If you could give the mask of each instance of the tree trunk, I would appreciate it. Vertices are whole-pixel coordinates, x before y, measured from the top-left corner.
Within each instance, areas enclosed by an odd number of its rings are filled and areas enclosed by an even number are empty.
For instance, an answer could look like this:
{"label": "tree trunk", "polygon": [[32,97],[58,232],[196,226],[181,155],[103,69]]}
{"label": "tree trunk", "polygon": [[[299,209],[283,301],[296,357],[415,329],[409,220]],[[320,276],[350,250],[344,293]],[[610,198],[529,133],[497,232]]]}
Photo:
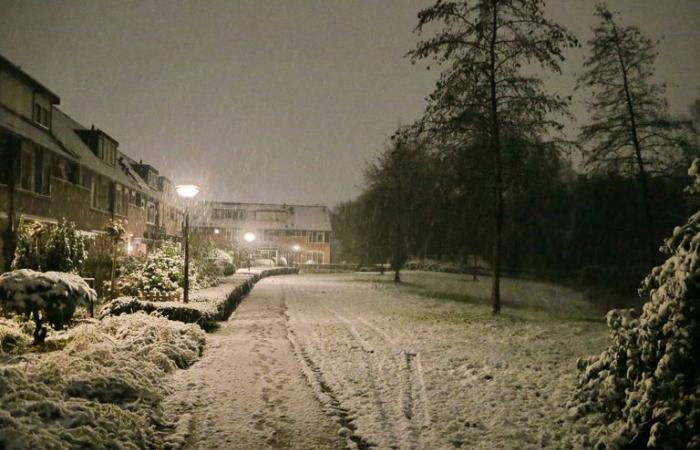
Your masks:
{"label": "tree trunk", "polygon": [[39,310],[33,310],[32,313],[32,317],[34,321],[35,325],[35,329],[33,333],[33,345],[40,345],[44,343],[47,331],[43,326],[42,321]]}
{"label": "tree trunk", "polygon": [[650,193],[647,174],[641,152],[641,145],[639,139],[635,111],[629,88],[629,83],[627,73],[627,67],[620,48],[617,28],[613,26],[616,50],[620,64],[623,78],[623,85],[630,124],[630,128],[631,136],[638,168],[638,181],[640,185],[647,226],[647,242],[649,267],[655,266],[655,257],[657,250],[654,240],[654,225],[651,207]]}
{"label": "tree trunk", "polygon": [[492,263],[493,265],[493,274],[491,300],[492,300],[492,312],[496,314],[500,313],[501,306],[500,301],[500,287],[501,255],[503,219],[504,214],[501,157],[497,101],[496,78],[496,60],[495,50],[497,35],[497,23],[498,17],[496,0],[492,0],[492,12],[493,16],[492,33],[490,44],[490,62],[489,75],[490,81],[491,125],[491,136],[492,150],[494,154],[495,186],[496,203],[495,208],[495,232]]}
{"label": "tree trunk", "polygon": [[400,268],[398,264],[397,264],[395,268],[394,281],[394,283],[401,283],[400,272]]}
{"label": "tree trunk", "polygon": [[111,272],[110,295],[111,299],[116,297],[116,279],[115,274],[116,276],[117,253],[117,243],[115,242],[113,243],[112,262]]}

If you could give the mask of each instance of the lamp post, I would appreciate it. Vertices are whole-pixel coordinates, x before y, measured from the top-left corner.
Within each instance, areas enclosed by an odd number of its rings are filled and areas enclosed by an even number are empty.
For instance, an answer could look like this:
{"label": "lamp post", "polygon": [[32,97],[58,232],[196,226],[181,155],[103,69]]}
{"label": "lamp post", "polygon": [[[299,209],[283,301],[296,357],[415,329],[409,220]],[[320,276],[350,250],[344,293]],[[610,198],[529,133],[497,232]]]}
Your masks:
{"label": "lamp post", "polygon": [[[246,242],[252,247],[252,242],[256,241],[256,236],[254,233],[250,232],[246,232],[243,237]],[[248,270],[250,273],[250,262],[252,250],[252,248],[249,248],[248,258],[248,262],[247,267],[248,265]]]}
{"label": "lamp post", "polygon": [[294,252],[294,263],[298,265],[298,256],[299,252],[301,249],[300,245],[296,244],[292,246],[292,248]]}
{"label": "lamp post", "polygon": [[184,303],[188,303],[189,285],[189,210],[188,199],[194,198],[199,192],[199,187],[195,185],[177,185],[175,188],[178,195],[185,199],[185,214],[184,233],[185,255],[184,275],[183,292],[183,299]]}

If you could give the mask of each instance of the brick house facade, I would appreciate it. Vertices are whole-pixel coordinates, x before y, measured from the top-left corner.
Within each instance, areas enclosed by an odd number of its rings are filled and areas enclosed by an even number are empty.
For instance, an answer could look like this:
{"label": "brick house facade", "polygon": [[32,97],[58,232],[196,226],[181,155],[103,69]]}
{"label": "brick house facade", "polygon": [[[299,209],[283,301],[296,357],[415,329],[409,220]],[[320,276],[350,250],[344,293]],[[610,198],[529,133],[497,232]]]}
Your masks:
{"label": "brick house facade", "polygon": [[177,202],[171,182],[151,166],[139,163],[120,151],[118,142],[103,130],[83,126],[58,108],[60,98],[21,69],[0,55],[0,271],[7,269],[11,261],[17,225],[21,216],[28,220],[55,223],[62,218],[75,222],[78,228],[87,232],[101,233],[111,218],[127,219],[127,238],[126,249],[130,252],[144,252],[148,243],[162,239],[178,239],[184,212]]}

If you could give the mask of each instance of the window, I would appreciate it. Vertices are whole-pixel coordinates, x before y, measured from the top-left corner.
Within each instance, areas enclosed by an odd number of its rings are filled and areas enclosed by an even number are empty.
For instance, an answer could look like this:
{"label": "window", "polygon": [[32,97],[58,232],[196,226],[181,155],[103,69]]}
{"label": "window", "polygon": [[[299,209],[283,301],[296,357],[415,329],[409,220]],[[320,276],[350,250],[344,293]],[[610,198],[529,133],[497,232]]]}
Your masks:
{"label": "window", "polygon": [[147,217],[146,222],[149,224],[154,225],[156,224],[157,216],[157,211],[156,204],[152,202],[148,201],[150,202],[147,202]]}
{"label": "window", "polygon": [[229,228],[225,229],[225,239],[230,242],[236,241],[238,236],[239,230],[234,228]]}
{"label": "window", "polygon": [[264,241],[269,242],[271,242],[275,240],[279,235],[280,234],[278,230],[265,230],[264,233]]}
{"label": "window", "polygon": [[255,211],[255,219],[259,221],[265,221],[274,222],[287,221],[287,213],[288,212],[284,211],[257,210],[259,211]]}
{"label": "window", "polygon": [[104,177],[94,176],[92,184],[92,204],[93,208],[98,209],[104,211],[109,211],[110,204],[109,203],[109,182]]}
{"label": "window", "polygon": [[89,171],[85,169],[81,166],[77,166],[77,184],[82,187],[87,189],[91,189],[92,183],[92,177]]}
{"label": "window", "polygon": [[242,220],[244,217],[244,210],[236,209],[214,209],[212,213],[213,219],[221,220],[225,219],[232,220]]}
{"label": "window", "polygon": [[313,261],[314,264],[323,264],[324,256],[323,252],[306,252],[306,261]]}
{"label": "window", "polygon": [[9,184],[11,176],[12,165],[13,156],[13,152],[10,147],[10,141],[8,137],[0,135],[0,161],[4,161],[0,166],[0,184]]}
{"label": "window", "polygon": [[50,114],[48,109],[41,105],[35,102],[34,107],[34,122],[46,128],[50,128]]}
{"label": "window", "polygon": [[22,189],[45,195],[49,195],[50,191],[50,182],[49,178],[51,171],[50,156],[49,152],[37,147],[29,146],[21,149],[20,164],[20,181],[19,185]]}
{"label": "window", "polygon": [[116,149],[114,144],[110,141],[102,137],[100,137],[98,141],[97,156],[102,160],[113,167],[116,163]]}
{"label": "window", "polygon": [[79,174],[79,166],[76,164],[54,154],[52,161],[52,176],[74,184],[79,184],[80,179]]}
{"label": "window", "polygon": [[128,216],[128,207],[129,191],[128,189],[117,184],[115,187],[115,204],[114,213],[123,216]]}
{"label": "window", "polygon": [[157,186],[157,179],[156,175],[153,171],[149,170],[147,174],[147,184],[152,187],[156,188]]}

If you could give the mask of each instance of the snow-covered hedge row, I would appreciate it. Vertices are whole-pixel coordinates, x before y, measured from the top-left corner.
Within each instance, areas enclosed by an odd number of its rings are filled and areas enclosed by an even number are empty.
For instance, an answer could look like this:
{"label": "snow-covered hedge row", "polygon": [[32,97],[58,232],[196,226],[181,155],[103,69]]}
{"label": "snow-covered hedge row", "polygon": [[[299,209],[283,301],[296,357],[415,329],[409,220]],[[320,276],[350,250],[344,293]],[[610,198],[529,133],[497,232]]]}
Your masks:
{"label": "snow-covered hedge row", "polygon": [[162,382],[164,374],[190,365],[201,355],[205,342],[205,335],[198,327],[140,313],[90,322],[69,331],[69,341],[64,350],[42,355],[26,355],[15,364],[0,366],[0,448],[23,450],[91,448],[133,449],[166,448],[180,444],[178,436],[168,435],[173,426],[164,419],[160,404],[166,392]]}
{"label": "snow-covered hedge row", "polygon": [[[599,448],[698,449],[700,443],[700,211],[690,217],[685,225],[675,229],[672,237],[666,241],[663,248],[670,257],[660,266],[656,267],[643,283],[639,293],[647,299],[639,318],[632,310],[610,311],[607,316],[612,344],[600,355],[581,360],[579,364],[583,372],[578,384],[574,415],[592,420],[594,427],[592,444]],[[700,187],[700,160],[696,160],[689,173],[696,178],[695,191]]]}
{"label": "snow-covered hedge row", "polygon": [[155,312],[169,319],[189,323],[195,323],[207,331],[213,330],[216,326],[216,322],[227,320],[243,298],[258,280],[267,276],[299,273],[297,268],[279,267],[264,270],[253,274],[249,277],[232,280],[215,290],[221,293],[214,292],[211,297],[204,297],[193,295],[189,303],[177,302],[156,302],[141,300],[135,297],[119,297],[106,304],[100,312],[99,317],[105,317],[133,313],[137,311],[143,311],[149,313]]}

